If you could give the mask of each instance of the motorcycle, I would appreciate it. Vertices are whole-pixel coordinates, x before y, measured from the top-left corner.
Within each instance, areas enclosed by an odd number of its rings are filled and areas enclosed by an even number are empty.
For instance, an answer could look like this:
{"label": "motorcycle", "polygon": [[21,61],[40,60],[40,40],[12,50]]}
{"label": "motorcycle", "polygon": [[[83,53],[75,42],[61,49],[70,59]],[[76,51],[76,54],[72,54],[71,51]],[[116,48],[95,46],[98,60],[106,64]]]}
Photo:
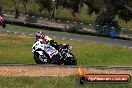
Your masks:
{"label": "motorcycle", "polygon": [[68,44],[60,44],[59,46],[62,52],[59,52],[59,50],[57,50],[49,44],[47,43],[41,43],[41,40],[39,40],[35,42],[32,47],[32,52],[34,56],[34,59],[37,64],[54,64],[63,65],[61,64],[66,65],[77,65],[77,61],[75,57],[71,52],[72,47]]}
{"label": "motorcycle", "polygon": [[3,16],[0,15],[0,24],[4,29],[6,27],[5,18],[4,20]]}

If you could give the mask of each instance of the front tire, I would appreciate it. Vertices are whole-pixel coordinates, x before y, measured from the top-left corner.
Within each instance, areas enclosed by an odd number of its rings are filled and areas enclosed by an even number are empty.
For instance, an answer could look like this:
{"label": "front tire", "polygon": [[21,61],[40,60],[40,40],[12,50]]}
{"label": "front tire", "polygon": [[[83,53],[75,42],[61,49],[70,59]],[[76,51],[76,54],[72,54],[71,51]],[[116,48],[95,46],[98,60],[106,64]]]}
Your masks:
{"label": "front tire", "polygon": [[1,26],[4,28],[6,28],[6,24],[5,23]]}
{"label": "front tire", "polygon": [[[47,64],[48,63],[48,59],[44,54],[43,56],[36,52],[34,54],[34,59],[37,64]],[[46,62],[46,60],[47,60],[47,61]]]}

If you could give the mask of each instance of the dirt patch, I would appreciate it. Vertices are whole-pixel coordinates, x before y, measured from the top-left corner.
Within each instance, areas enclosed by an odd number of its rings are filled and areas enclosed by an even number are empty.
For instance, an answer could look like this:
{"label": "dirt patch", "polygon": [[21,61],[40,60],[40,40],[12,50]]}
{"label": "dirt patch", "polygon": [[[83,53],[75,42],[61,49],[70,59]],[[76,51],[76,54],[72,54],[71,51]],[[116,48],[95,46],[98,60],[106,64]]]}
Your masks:
{"label": "dirt patch", "polygon": [[[74,76],[78,74],[78,68],[62,67],[58,66],[60,67],[53,67],[37,66],[0,66],[0,76],[29,76],[33,77],[36,76],[34,77],[39,76]],[[130,70],[111,70],[113,69],[109,70],[105,70],[93,69],[86,69],[88,75],[89,74],[130,74],[132,77],[132,71]]]}
{"label": "dirt patch", "polygon": [[68,68],[54,67],[48,67],[34,66],[0,66],[0,76],[66,76],[75,75],[76,73],[76,69],[72,68]]}

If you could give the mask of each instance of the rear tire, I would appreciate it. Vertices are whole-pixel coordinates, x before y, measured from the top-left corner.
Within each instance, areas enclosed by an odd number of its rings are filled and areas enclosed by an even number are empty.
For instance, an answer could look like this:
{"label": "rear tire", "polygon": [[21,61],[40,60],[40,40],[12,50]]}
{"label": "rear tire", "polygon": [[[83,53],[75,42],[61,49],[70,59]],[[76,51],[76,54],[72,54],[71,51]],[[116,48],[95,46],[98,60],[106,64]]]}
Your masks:
{"label": "rear tire", "polygon": [[77,65],[77,61],[75,56],[71,53],[69,54],[73,56],[74,57],[68,57],[64,64],[67,65]]}

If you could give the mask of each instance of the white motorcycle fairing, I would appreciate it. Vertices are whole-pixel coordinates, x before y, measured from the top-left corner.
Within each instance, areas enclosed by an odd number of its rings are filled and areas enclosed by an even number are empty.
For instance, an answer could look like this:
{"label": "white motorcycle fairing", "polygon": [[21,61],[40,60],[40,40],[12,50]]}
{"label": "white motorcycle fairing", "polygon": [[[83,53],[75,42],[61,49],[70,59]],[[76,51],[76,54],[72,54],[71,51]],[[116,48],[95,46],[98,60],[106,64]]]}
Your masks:
{"label": "white motorcycle fairing", "polygon": [[41,51],[36,51],[39,55],[43,55],[43,52]]}
{"label": "white motorcycle fairing", "polygon": [[[38,52],[40,55],[43,55],[43,52],[44,51],[48,54],[50,58],[58,53],[58,50],[57,50],[53,47],[48,44],[42,43],[41,44],[42,39],[39,39],[38,41],[34,43],[32,49],[32,53],[36,52],[34,51]],[[42,51],[35,51],[37,50],[39,49],[43,50]]]}
{"label": "white motorcycle fairing", "polygon": [[50,57],[51,59],[52,56],[57,54],[58,52],[58,50],[57,50],[53,47],[48,44],[44,44],[44,50]]}

